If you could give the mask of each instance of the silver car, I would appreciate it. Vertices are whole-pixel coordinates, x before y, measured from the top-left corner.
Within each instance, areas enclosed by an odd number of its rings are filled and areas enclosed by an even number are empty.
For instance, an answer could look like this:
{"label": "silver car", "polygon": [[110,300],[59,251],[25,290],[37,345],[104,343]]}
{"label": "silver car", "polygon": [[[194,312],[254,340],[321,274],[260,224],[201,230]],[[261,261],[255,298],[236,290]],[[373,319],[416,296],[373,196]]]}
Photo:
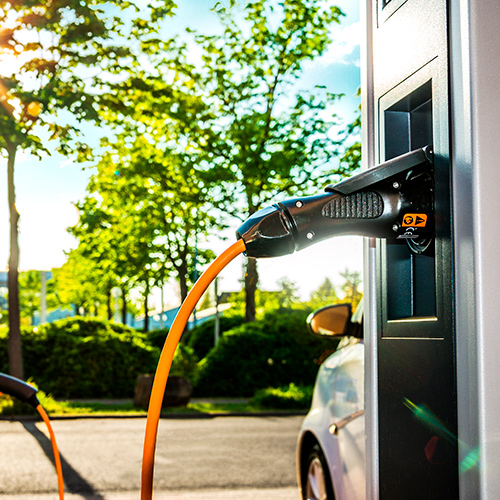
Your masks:
{"label": "silver car", "polygon": [[349,303],[321,308],[308,318],[308,323],[312,332],[318,335],[343,336],[336,350],[320,367],[316,380],[311,408],[303,423],[299,437],[297,451],[297,471],[298,483],[304,500],[356,500],[365,498],[365,432],[364,409],[364,346],[362,338],[362,303],[358,307],[355,314],[351,317],[351,309]]}

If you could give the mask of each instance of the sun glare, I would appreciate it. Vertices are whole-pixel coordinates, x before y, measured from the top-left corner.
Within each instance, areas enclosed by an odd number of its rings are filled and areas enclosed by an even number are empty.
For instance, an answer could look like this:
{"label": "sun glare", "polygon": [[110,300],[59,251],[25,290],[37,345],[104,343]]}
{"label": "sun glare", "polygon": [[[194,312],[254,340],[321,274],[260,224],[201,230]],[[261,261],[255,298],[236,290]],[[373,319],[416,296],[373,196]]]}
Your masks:
{"label": "sun glare", "polygon": [[0,53],[0,76],[6,77],[10,77],[18,72],[20,68],[19,58],[11,54]]}

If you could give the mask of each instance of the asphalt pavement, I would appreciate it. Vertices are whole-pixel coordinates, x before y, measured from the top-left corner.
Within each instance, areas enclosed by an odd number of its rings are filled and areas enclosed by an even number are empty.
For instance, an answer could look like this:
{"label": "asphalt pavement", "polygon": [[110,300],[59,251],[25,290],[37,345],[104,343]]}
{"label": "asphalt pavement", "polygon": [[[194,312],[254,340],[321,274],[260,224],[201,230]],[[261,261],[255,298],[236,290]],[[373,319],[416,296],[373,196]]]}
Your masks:
{"label": "asphalt pavement", "polygon": [[[179,491],[175,492],[155,492],[153,496],[153,500],[299,500],[299,494],[296,488],[270,488],[266,489],[256,489],[202,490],[194,492]],[[140,500],[140,491],[135,492],[120,492],[104,493],[97,495],[91,495],[65,494],[65,500]],[[11,495],[0,495],[1,500],[54,500],[58,498],[56,493],[49,494]]]}
{"label": "asphalt pavement", "polygon": [[[299,500],[295,475],[295,447],[298,433],[303,417],[299,416],[276,417],[219,417],[211,419],[162,419],[160,423],[155,470],[155,500],[260,500]],[[139,498],[140,476],[145,419],[78,419],[53,422],[61,456],[68,500],[130,500]],[[51,500],[57,498],[57,485],[49,440],[43,422],[0,422],[0,497],[4,500]]]}

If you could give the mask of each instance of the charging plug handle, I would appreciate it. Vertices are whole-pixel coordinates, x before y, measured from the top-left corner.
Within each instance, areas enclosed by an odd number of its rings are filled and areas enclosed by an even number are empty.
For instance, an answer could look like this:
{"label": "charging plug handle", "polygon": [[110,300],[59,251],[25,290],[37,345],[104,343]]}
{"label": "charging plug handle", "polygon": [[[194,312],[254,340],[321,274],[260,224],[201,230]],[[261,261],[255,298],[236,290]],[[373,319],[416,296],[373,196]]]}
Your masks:
{"label": "charging plug handle", "polygon": [[410,155],[410,164],[405,154],[405,168],[399,167],[395,174],[394,159],[390,164],[390,175],[382,176],[383,165],[377,168],[377,175],[372,178],[375,182],[370,186],[365,172],[361,174],[363,188],[356,191],[349,189],[347,194],[335,190],[335,186],[328,186],[327,192],[319,195],[292,199],[277,203],[253,214],[237,231],[237,237],[244,240],[246,248],[246,255],[250,257],[272,257],[290,254],[323,240],[337,235],[359,235],[378,238],[411,240],[415,242],[429,241],[434,234],[433,219],[433,190],[430,163],[423,154],[422,150],[416,150],[420,153]]}
{"label": "charging plug handle", "polygon": [[39,402],[36,396],[38,389],[19,379],[6,374],[0,373],[0,392],[2,392],[18,399],[22,402],[27,403],[35,407],[38,406]]}

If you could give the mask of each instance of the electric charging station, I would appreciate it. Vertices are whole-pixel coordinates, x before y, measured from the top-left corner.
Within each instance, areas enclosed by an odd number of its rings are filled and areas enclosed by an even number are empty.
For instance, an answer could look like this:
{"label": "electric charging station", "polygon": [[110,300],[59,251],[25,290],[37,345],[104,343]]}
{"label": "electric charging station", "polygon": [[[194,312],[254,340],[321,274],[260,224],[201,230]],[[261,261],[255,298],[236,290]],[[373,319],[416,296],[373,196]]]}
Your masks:
{"label": "electric charging station", "polygon": [[496,164],[500,155],[499,103],[500,3],[494,0],[367,0],[364,13],[366,33],[363,67],[363,158],[366,168],[383,163],[415,149],[430,145],[433,152],[433,168],[429,185],[434,195],[435,238],[418,246],[404,240],[369,240],[365,247],[366,314],[365,319],[366,370],[365,375],[367,455],[367,497],[371,499],[473,499],[500,498],[498,429],[500,414],[498,365],[500,357],[496,311],[500,276],[497,253],[498,238],[494,219],[498,215],[500,170]]}

